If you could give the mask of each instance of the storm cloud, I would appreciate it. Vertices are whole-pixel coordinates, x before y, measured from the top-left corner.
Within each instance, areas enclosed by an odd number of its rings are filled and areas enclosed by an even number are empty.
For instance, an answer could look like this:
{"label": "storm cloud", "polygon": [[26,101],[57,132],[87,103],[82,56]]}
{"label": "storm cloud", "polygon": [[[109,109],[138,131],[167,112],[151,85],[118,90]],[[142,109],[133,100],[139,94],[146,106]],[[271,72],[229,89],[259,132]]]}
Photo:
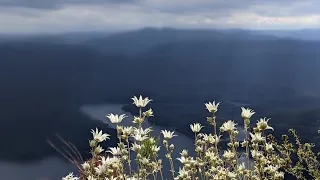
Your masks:
{"label": "storm cloud", "polygon": [[320,1],[316,0],[305,1],[299,0],[284,0],[280,1],[274,0],[267,1],[257,0],[158,0],[0,0],[0,32],[54,32],[77,31],[105,30],[112,29],[129,29],[145,27],[167,27],[190,28],[237,28],[260,29],[287,29],[316,28],[320,28],[320,8]]}
{"label": "storm cloud", "polygon": [[107,3],[117,3],[117,4],[121,3],[125,3],[132,2],[129,0],[0,0],[0,6],[9,6],[14,7],[14,6],[31,8],[50,9],[54,9],[61,8],[65,5],[78,4],[98,4],[96,5]]}

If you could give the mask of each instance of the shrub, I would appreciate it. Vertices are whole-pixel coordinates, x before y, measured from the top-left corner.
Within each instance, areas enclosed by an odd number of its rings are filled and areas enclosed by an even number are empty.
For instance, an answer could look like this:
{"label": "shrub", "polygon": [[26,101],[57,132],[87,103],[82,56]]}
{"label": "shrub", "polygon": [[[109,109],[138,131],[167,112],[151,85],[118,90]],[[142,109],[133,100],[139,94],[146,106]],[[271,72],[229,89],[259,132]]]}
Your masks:
{"label": "shrub", "polygon": [[[79,179],[83,180],[132,179],[173,179],[182,180],[201,179],[205,180],[214,179],[272,179],[274,180],[283,179],[287,176],[291,176],[297,179],[320,179],[320,171],[319,154],[315,154],[312,150],[313,145],[309,143],[302,143],[295,130],[291,129],[289,131],[290,135],[294,138],[295,144],[291,143],[288,135],[283,135],[280,143],[276,141],[275,137],[269,132],[274,130],[268,123],[270,119],[262,118],[257,122],[255,127],[250,130],[252,115],[256,114],[252,109],[242,107],[242,111],[241,115],[244,122],[245,139],[240,142],[236,140],[238,133],[237,124],[233,120],[229,120],[223,123],[221,127],[217,130],[216,121],[216,114],[218,110],[219,103],[211,102],[205,104],[206,108],[211,114],[207,119],[208,123],[214,128],[210,134],[200,132],[203,127],[200,123],[195,123],[189,126],[194,133],[196,157],[188,156],[188,151],[184,150],[180,153],[181,157],[171,157],[175,147],[169,141],[176,136],[173,131],[161,130],[163,146],[159,146],[160,140],[160,136],[156,138],[151,136],[152,126],[143,130],[142,125],[147,117],[153,116],[152,108],[144,112],[142,111],[151,100],[140,96],[132,98],[134,104],[138,109],[139,113],[139,117],[134,117],[132,126],[126,127],[119,125],[127,116],[110,114],[106,116],[112,123],[116,124],[118,143],[118,147],[109,147],[106,151],[98,144],[110,138],[110,136],[97,129],[91,131],[93,138],[89,143],[91,150],[92,158],[84,162],[76,162],[79,169],[79,178],[74,176],[72,173],[61,179],[66,180],[75,180]],[[163,177],[162,159],[159,159],[158,155],[160,148],[165,148],[167,153],[164,155],[170,164],[169,170],[171,171],[172,177]],[[226,148],[222,150],[220,139],[222,135],[229,137]],[[174,161],[180,161],[181,165],[178,172],[175,172]],[[133,163],[136,165],[136,169],[133,168]],[[135,162],[131,162],[132,157]],[[297,160],[293,160],[296,156]]]}

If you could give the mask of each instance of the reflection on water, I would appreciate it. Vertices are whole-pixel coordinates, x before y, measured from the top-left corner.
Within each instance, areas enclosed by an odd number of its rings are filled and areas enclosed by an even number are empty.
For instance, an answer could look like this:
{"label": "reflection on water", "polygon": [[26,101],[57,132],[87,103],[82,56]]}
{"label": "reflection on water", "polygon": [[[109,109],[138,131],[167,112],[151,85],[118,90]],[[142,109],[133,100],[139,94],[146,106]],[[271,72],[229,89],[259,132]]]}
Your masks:
{"label": "reflection on water", "polygon": [[0,162],[0,171],[1,177],[0,179],[7,180],[56,180],[61,179],[61,177],[66,175],[70,172],[74,171],[77,169],[73,165],[62,160],[58,158],[48,158],[50,159],[45,159],[39,162],[21,164],[21,163]]}
{"label": "reflection on water", "polygon": [[[122,110],[122,105],[112,104],[104,104],[102,105],[87,105],[82,107],[81,110],[86,114],[92,118],[103,121],[104,122],[110,126],[114,128],[115,128],[115,125],[110,122],[105,116],[109,113],[118,114],[126,114],[128,117],[123,120],[120,124],[125,126],[129,126],[133,125],[132,121],[134,117],[130,114]],[[177,155],[183,149],[188,149],[193,148],[194,144],[193,139],[190,138],[178,132],[174,133],[179,136],[169,141],[169,143],[173,143],[175,146],[176,151]],[[157,136],[158,135],[159,135],[161,130],[168,129],[168,128],[163,127],[155,125],[153,128],[153,135]],[[147,121],[146,120],[143,124],[143,128],[151,127],[152,125]]]}
{"label": "reflection on water", "polygon": [[[58,158],[49,158],[43,160],[39,162],[24,164],[5,162],[0,162],[0,169],[1,179],[20,180],[52,180],[61,179],[61,177],[66,175],[70,172],[76,172],[77,169],[71,164]],[[122,111],[122,104],[104,104],[100,105],[86,105],[81,108],[81,112],[88,116],[94,120],[99,120],[105,123],[114,128],[116,127],[110,121],[106,119],[105,115],[109,113],[118,114],[125,114],[129,117],[125,118],[121,124],[121,125],[128,126],[132,125],[133,116],[129,113]],[[178,132],[174,133],[179,136],[173,139],[168,142],[175,145],[175,150],[173,154],[174,158],[180,157],[180,152],[184,149],[188,149],[189,154],[194,157],[194,140]],[[164,156],[166,152],[164,148],[161,148],[159,155],[162,160],[163,158],[163,166],[165,167],[164,176],[169,178],[171,174],[168,168],[169,164]],[[156,136],[160,135],[160,131],[167,128],[159,126],[154,126],[153,129],[153,135]],[[146,120],[143,125],[144,128],[151,127],[152,125]],[[175,166],[178,170],[179,165],[178,161],[176,160]]]}
{"label": "reflection on water", "polygon": [[[129,113],[122,110],[122,104],[102,104],[100,105],[86,105],[81,108],[81,111],[92,119],[99,120],[107,124],[111,127],[115,128],[115,125],[110,122],[105,116],[109,113],[118,114],[126,114],[128,117],[123,120],[120,124],[124,126],[129,126],[133,125],[132,121],[134,117]],[[170,140],[169,143],[175,145],[175,149],[173,154],[173,158],[181,157],[179,153],[184,149],[188,149],[189,155],[195,156],[194,147],[194,140],[187,136],[178,132],[174,133],[179,136]],[[164,174],[165,177],[169,177],[172,175],[167,167],[170,167],[170,165],[164,156],[166,152],[163,147],[160,149],[159,156],[163,161],[163,166],[165,167]],[[153,128],[153,135],[155,136],[159,135],[161,130],[168,129],[168,128],[163,127],[156,125]],[[239,134],[236,140],[242,141],[244,138],[244,134],[243,129],[239,129]],[[148,121],[144,121],[143,128],[151,127],[152,125]],[[177,169],[178,171],[179,163],[176,159],[175,164],[176,171]],[[226,140],[230,139],[227,136],[225,139]]]}
{"label": "reflection on water", "polygon": [[[100,120],[104,122],[114,128],[115,128],[115,125],[110,122],[105,116],[109,113],[118,114],[126,114],[128,117],[124,119],[121,123],[121,125],[128,126],[134,125],[132,124],[133,116],[130,114],[122,110],[122,105],[120,104],[104,104],[102,105],[86,105],[81,108],[82,112],[84,113],[93,119]],[[193,156],[195,155],[194,150],[194,140],[178,132],[174,133],[179,136],[174,138],[170,140],[169,141],[170,145],[171,143],[175,145],[175,150],[172,156],[176,158],[180,157],[180,153],[183,149],[187,149],[189,150],[189,154]],[[166,160],[164,156],[166,152],[163,146],[160,150],[159,154],[161,159],[163,159],[163,166],[166,167],[170,167],[169,163]],[[167,129],[169,129],[164,127],[158,126],[157,125],[153,127],[153,134],[154,136],[158,136],[160,134],[161,130]],[[151,127],[152,125],[147,121],[146,120],[143,124],[143,128]],[[166,177],[170,176],[170,174],[169,169],[167,170],[169,171],[163,173]],[[162,145],[162,141],[160,143],[161,147]],[[178,165],[176,165],[176,168],[178,168]],[[165,172],[167,169],[165,167]]]}

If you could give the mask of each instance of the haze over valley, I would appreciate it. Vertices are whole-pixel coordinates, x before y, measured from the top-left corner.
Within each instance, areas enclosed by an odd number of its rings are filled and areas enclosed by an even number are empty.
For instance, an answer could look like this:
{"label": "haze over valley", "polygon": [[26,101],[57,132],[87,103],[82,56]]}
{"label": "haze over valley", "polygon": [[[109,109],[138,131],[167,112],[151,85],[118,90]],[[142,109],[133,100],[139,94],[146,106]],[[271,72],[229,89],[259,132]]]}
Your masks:
{"label": "haze over valley", "polygon": [[[255,110],[254,121],[262,117],[271,117],[270,123],[276,130],[275,135],[279,137],[293,127],[307,142],[318,142],[317,132],[320,126],[320,60],[320,18],[310,19],[308,13],[295,17],[280,15],[278,19],[259,12],[258,4],[251,4],[258,17],[269,17],[276,22],[272,25],[265,23],[258,27],[250,21],[242,6],[231,6],[225,9],[236,8],[244,20],[236,21],[235,17],[223,14],[228,22],[232,20],[238,22],[231,26],[218,18],[214,23],[202,23],[194,13],[201,13],[205,11],[183,5],[181,9],[186,9],[185,13],[180,12],[176,4],[157,5],[158,9],[149,3],[131,5],[128,1],[121,1],[122,5],[112,2],[105,7],[108,11],[99,19],[97,14],[104,12],[99,7],[100,0],[92,4],[60,1],[52,4],[29,2],[25,4],[13,0],[11,4],[0,1],[0,22],[6,26],[0,27],[0,142],[0,173],[6,172],[15,165],[28,164],[29,169],[18,171],[23,174],[38,168],[36,164],[48,162],[54,171],[48,171],[48,178],[55,179],[64,175],[73,169],[48,143],[48,138],[59,146],[61,143],[56,135],[59,135],[76,146],[85,158],[89,156],[88,138],[91,138],[90,130],[97,127],[115,137],[116,130],[101,119],[101,107],[119,107],[116,111],[120,112],[124,111],[129,115],[137,115],[137,110],[132,104],[131,97],[141,95],[154,99],[150,105],[156,115],[148,120],[150,124],[177,131],[186,139],[190,138],[190,142],[194,135],[191,131],[189,125],[195,122],[208,126],[205,118],[209,115],[203,103],[214,101],[221,102],[217,116],[219,125],[226,120],[232,119],[242,126],[240,106],[249,107]],[[196,17],[197,23],[183,22],[185,17]],[[38,175],[26,176],[27,180],[46,176],[42,173]],[[147,18],[146,14],[150,8],[154,8],[154,15]],[[69,16],[68,12],[84,12],[77,17]],[[111,138],[105,145],[113,146],[116,144],[116,140]],[[119,11],[117,22],[107,18],[118,15],[113,8]],[[10,8],[20,13],[19,17],[8,12]],[[66,166],[65,171],[54,167],[62,167],[61,163]],[[269,5],[275,8],[278,4],[272,1]],[[90,18],[97,19],[90,26]],[[138,14],[131,11],[141,8]],[[112,113],[110,109],[106,108],[105,113]],[[219,12],[216,8],[207,12]],[[88,111],[84,111],[83,107],[90,107]],[[129,19],[134,15],[138,20]],[[25,23],[20,26],[16,21]],[[200,3],[199,8],[207,4]],[[177,7],[174,11],[168,7]],[[159,21],[164,24],[152,24]],[[320,150],[317,143],[315,149]],[[80,17],[88,19],[82,21]],[[260,4],[260,8],[266,4]],[[209,128],[204,129],[209,132]]]}

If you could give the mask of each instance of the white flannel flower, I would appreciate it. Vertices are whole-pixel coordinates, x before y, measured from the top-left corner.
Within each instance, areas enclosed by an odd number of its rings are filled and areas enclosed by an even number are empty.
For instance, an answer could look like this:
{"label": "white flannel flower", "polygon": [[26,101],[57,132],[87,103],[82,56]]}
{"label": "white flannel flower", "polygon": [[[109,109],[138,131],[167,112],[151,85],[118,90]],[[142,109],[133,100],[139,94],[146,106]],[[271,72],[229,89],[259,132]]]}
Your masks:
{"label": "white flannel flower", "polygon": [[165,130],[161,130],[161,132],[163,135],[164,139],[170,139],[174,137],[174,136],[178,136],[176,135],[174,135],[174,130],[173,132]]}
{"label": "white flannel flower", "polygon": [[94,150],[94,152],[96,155],[101,153],[104,149],[99,145],[100,146],[97,146]]}
{"label": "white flannel flower", "polygon": [[178,177],[174,178],[177,179],[181,178],[184,179],[189,179],[190,178],[189,173],[189,171],[184,169],[183,167],[182,170],[179,166],[179,172],[177,173],[179,173]]}
{"label": "white flannel flower", "polygon": [[144,122],[144,118],[142,118],[134,116],[134,120],[132,122],[135,124],[139,124],[140,122],[140,124]]}
{"label": "white flannel flower", "polygon": [[132,177],[127,177],[126,180],[138,180],[138,178]]}
{"label": "white flannel flower", "polygon": [[133,104],[134,104],[139,108],[145,107],[150,101],[153,101],[147,97],[143,99],[141,95],[140,95],[139,99],[135,96],[132,98],[130,98],[134,101]]}
{"label": "white flannel flower", "polygon": [[265,146],[266,150],[267,151],[273,151],[274,149],[272,144],[271,143],[267,143],[265,144],[266,148]]}
{"label": "white flannel flower", "polygon": [[62,178],[62,180],[79,180],[79,178],[78,177],[74,177],[73,173],[69,173],[68,175]]}
{"label": "white flannel flower", "polygon": [[210,151],[206,151],[205,154],[206,158],[208,158],[211,162],[211,160],[215,160],[217,157],[215,153]]}
{"label": "white flannel flower", "polygon": [[149,110],[143,113],[144,116],[149,117],[154,116],[153,113],[152,109],[150,108]]}
{"label": "white flannel flower", "polygon": [[219,135],[214,135],[214,138],[215,142],[213,143],[219,143],[220,141],[220,137],[221,139],[222,135],[217,136]]}
{"label": "white flannel flower", "polygon": [[130,125],[129,127],[123,127],[123,131],[122,129],[123,133],[124,134],[128,134],[129,135],[133,133],[133,129]]}
{"label": "white flannel flower", "polygon": [[220,104],[220,102],[216,104],[214,100],[211,104],[211,102],[207,103],[205,103],[206,108],[209,112],[213,113],[217,112],[219,104]]}
{"label": "white flannel flower", "polygon": [[240,171],[240,172],[245,170],[245,163],[243,161],[238,167],[238,171]]}
{"label": "white flannel flower", "polygon": [[257,132],[254,134],[250,133],[251,139],[251,141],[255,143],[260,142],[262,142],[266,140],[265,137],[263,137],[261,132]]}
{"label": "white flannel flower", "polygon": [[152,152],[156,153],[160,150],[160,146],[153,145],[151,148]]}
{"label": "white flannel flower", "polygon": [[218,138],[215,134],[214,136],[210,134],[209,135],[207,134],[203,134],[203,140],[208,143],[213,144],[217,142],[218,141],[219,142],[220,135]]}
{"label": "white flannel flower", "polygon": [[237,176],[237,174],[233,172],[228,172],[227,176],[231,179],[235,179]]}
{"label": "white flannel flower", "polygon": [[274,176],[275,176],[276,179],[284,179],[284,172],[282,172],[276,171]]}
{"label": "white flannel flower", "polygon": [[241,107],[242,111],[241,116],[245,119],[250,119],[253,114],[255,114],[255,112],[251,109],[247,108],[247,109],[243,107]]}
{"label": "white flannel flower", "polygon": [[89,175],[87,178],[87,180],[96,180],[98,179],[92,176],[93,175]]}
{"label": "white flannel flower", "polygon": [[235,157],[235,155],[232,151],[228,150],[226,151],[224,151],[223,157],[228,160],[229,160]]}
{"label": "white flannel flower", "polygon": [[134,134],[133,138],[137,141],[141,141],[140,142],[145,140],[148,139],[148,136],[140,133],[136,133],[138,134]]}
{"label": "white flannel flower", "polygon": [[[107,177],[106,176],[104,180],[117,180],[118,178],[119,177],[115,177],[111,176],[110,178]],[[127,178],[127,180],[128,180],[128,179]]]}
{"label": "white flannel flower", "polygon": [[188,159],[186,157],[182,156],[181,158],[177,158],[177,160],[178,160],[183,164],[187,163],[188,161]]}
{"label": "white flannel flower", "polygon": [[260,121],[257,122],[257,129],[260,131],[266,130],[270,129],[271,130],[275,130],[270,126],[268,124],[268,120],[269,122],[270,118],[268,119],[264,118],[260,118]]}
{"label": "white flannel flower", "polygon": [[106,139],[110,139],[109,137],[110,135],[105,133],[103,134],[102,130],[100,131],[96,128],[95,132],[92,128],[91,130],[92,136],[93,134],[93,139],[98,142],[102,142],[106,140]]}
{"label": "white flannel flower", "polygon": [[275,165],[277,166],[269,165],[263,169],[266,169],[264,170],[270,173],[275,173],[277,170],[278,172],[279,166]]}
{"label": "white flannel flower", "polygon": [[251,150],[251,154],[253,158],[257,158],[263,155],[264,154],[260,151],[256,150]]}
{"label": "white flannel flower", "polygon": [[116,114],[115,115],[111,113],[112,114],[109,114],[106,116],[111,122],[112,123],[116,124],[122,122],[123,119],[127,117],[125,114],[120,115]]}
{"label": "white flannel flower", "polygon": [[151,128],[141,129],[143,128],[137,129],[139,128],[134,128],[134,134],[137,134],[146,135],[153,131]]}
{"label": "white flannel flower", "polygon": [[82,168],[86,171],[90,169],[90,164],[87,162],[83,162],[85,163],[81,164]]}
{"label": "white flannel flower", "polygon": [[108,152],[115,156],[121,155],[122,153],[121,154],[121,149],[118,147],[112,147],[108,148],[111,149],[106,152]]}
{"label": "white flannel flower", "polygon": [[144,165],[147,165],[149,163],[149,159],[144,157],[141,159],[141,163]]}
{"label": "white flannel flower", "polygon": [[101,160],[102,165],[108,166],[114,163],[120,163],[120,159],[116,157],[113,157],[109,158],[111,157],[106,157],[102,156],[100,162]]}
{"label": "white flannel flower", "polygon": [[104,174],[107,170],[107,167],[104,165],[98,165],[98,167],[95,167],[95,170],[96,174],[100,175]]}
{"label": "white flannel flower", "polygon": [[188,155],[188,150],[185,149],[184,148],[180,154],[182,156],[187,157]]}
{"label": "white flannel flower", "polygon": [[141,145],[134,143],[133,142],[131,149],[135,152],[139,151],[141,149]]}
{"label": "white flannel flower", "polygon": [[122,129],[122,133],[121,137],[127,141],[128,141],[129,135],[130,137],[133,133],[134,132],[132,127],[131,126],[129,127],[123,127]]}
{"label": "white flannel flower", "polygon": [[220,128],[220,131],[225,132],[231,132],[235,130],[236,130],[236,123],[233,122],[235,121],[229,120],[226,122],[224,122]]}
{"label": "white flannel flower", "polygon": [[203,125],[202,127],[200,123],[193,123],[195,124],[191,124],[190,127],[193,132],[196,133],[200,132],[203,127]]}

